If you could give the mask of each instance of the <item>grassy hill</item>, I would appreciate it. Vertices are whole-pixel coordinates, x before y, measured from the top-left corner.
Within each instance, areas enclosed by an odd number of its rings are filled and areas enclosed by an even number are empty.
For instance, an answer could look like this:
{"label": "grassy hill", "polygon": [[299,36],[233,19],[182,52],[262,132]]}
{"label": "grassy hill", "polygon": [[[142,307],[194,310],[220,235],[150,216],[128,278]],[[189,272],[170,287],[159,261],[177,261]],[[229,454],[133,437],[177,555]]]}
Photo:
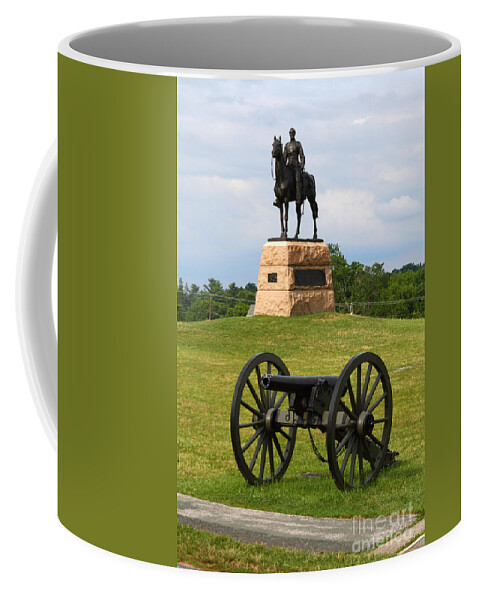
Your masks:
{"label": "grassy hill", "polygon": [[[177,469],[178,491],[194,496],[235,506],[314,516],[354,516],[373,517],[404,511],[424,512],[424,320],[379,319],[337,314],[318,314],[287,319],[274,317],[232,318],[191,323],[179,322],[177,330],[177,422]],[[245,362],[256,352],[270,351],[280,356],[293,375],[314,375],[339,374],[353,354],[367,350],[380,354],[389,371],[393,392],[393,424],[390,447],[400,452],[400,463],[381,473],[373,486],[350,492],[339,492],[331,478],[327,464],[321,464],[313,454],[307,430],[299,430],[292,461],[283,479],[271,486],[251,487],[245,482],[236,465],[230,441],[229,420],[232,397],[236,380]],[[316,431],[315,438],[322,455],[326,454],[323,435]],[[315,471],[320,476],[312,478],[302,474]]]}

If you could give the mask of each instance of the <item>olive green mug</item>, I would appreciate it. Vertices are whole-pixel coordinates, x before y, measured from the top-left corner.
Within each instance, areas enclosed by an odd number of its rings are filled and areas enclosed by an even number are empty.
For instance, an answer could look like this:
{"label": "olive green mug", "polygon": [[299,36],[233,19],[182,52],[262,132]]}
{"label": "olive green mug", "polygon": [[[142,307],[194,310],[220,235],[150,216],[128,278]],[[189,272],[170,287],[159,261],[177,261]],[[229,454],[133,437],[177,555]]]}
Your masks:
{"label": "olive green mug", "polygon": [[[321,355],[326,373],[338,373],[349,356],[364,350],[385,354],[396,403],[390,444],[403,462],[380,474],[375,484],[357,491],[374,504],[375,495],[404,490],[404,510],[420,523],[425,514],[427,543],[443,535],[459,521],[459,418],[458,382],[449,373],[459,373],[459,167],[460,46],[457,40],[445,34],[407,26],[363,21],[284,17],[167,20],[107,27],[70,36],[60,43],[58,58],[58,151],[52,147],[34,186],[21,247],[18,298],[19,327],[25,363],[39,415],[54,446],[58,443],[58,515],[65,527],[92,544],[126,556],[165,565],[177,566],[177,519],[186,537],[191,526],[209,530],[213,546],[218,532],[242,541],[269,542],[261,532],[241,534],[222,528],[220,511],[257,509],[297,513],[299,519],[330,517],[371,517],[368,511],[347,509],[347,493],[336,489],[337,511],[321,510],[321,486],[335,486],[330,478],[298,477],[307,467],[299,440],[289,470],[277,487],[265,485],[264,469],[271,469],[271,482],[285,472],[279,417],[265,416],[252,393],[246,404],[251,413],[250,433],[241,451],[252,453],[239,473],[230,443],[230,403],[241,367],[254,352],[278,352],[298,375],[317,375]],[[218,292],[194,289],[204,306],[203,323],[187,323],[178,299],[184,280],[202,284],[218,273],[222,280],[255,283],[259,265],[258,294],[274,303],[282,274],[302,268],[297,262],[266,262],[295,247],[284,221],[289,200],[313,254],[320,235],[330,243],[322,283],[296,279],[296,287],[332,286],[328,308],[338,318],[260,316],[244,319],[241,307],[218,320],[222,295],[238,302],[235,288]],[[362,318],[355,297],[341,296],[338,260],[376,263],[391,273],[406,263],[426,263],[425,320],[417,320],[416,351],[405,364],[395,358],[387,344],[399,344],[408,334],[397,326],[407,321]],[[294,510],[281,503],[282,485],[303,488],[307,482],[312,506]],[[339,351],[325,329],[348,322],[358,329],[352,345]],[[57,231],[58,196],[58,347],[51,302],[52,261]],[[304,167],[312,174],[316,206],[302,214]],[[195,495],[219,508],[216,528],[204,520]],[[270,174],[271,143],[279,145],[272,182]],[[282,188],[278,183],[283,162],[291,174]],[[372,432],[373,420],[363,419],[359,436]],[[298,340],[298,354],[289,356],[287,340]],[[341,428],[357,422],[345,411]],[[374,513],[389,515],[391,503]],[[408,407],[412,397],[417,404],[411,417]],[[291,182],[289,197],[281,196]]]}

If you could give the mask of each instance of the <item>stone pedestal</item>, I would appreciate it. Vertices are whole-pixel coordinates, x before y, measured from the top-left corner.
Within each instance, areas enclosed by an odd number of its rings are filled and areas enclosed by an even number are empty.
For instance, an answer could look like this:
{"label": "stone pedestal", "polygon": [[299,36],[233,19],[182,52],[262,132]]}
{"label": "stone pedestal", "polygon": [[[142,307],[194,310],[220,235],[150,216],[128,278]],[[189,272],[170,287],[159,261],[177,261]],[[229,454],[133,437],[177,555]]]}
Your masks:
{"label": "stone pedestal", "polygon": [[290,316],[323,312],[335,312],[333,285],[329,257],[329,250],[327,244],[320,242],[293,240],[269,241],[264,245],[262,250],[258,280],[258,291],[256,296],[255,315]]}

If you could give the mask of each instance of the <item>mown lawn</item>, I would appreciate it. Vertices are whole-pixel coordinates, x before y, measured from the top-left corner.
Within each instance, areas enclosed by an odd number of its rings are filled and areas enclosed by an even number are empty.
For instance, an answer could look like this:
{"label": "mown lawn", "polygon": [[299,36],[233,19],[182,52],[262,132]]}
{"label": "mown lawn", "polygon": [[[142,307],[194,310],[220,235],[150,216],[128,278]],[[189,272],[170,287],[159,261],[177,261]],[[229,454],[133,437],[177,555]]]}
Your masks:
{"label": "mown lawn", "polygon": [[280,573],[324,570],[358,565],[388,558],[393,555],[375,556],[371,554],[359,553],[314,553],[289,549],[267,547],[263,544],[244,544],[227,537],[196,530],[190,527],[178,524],[177,529],[177,550],[178,560],[199,569],[225,572],[260,573]]}
{"label": "mown lawn", "polygon": [[[372,517],[404,511],[424,513],[424,320],[377,319],[357,316],[330,314],[317,314],[287,319],[274,317],[228,318],[208,322],[178,323],[177,334],[177,476],[179,492],[229,505],[280,512],[315,516]],[[390,447],[400,452],[400,463],[382,472],[372,487],[341,493],[333,483],[327,464],[319,463],[312,451],[307,431],[299,429],[292,461],[282,481],[269,486],[251,487],[245,482],[236,465],[230,441],[229,422],[232,397],[236,380],[245,362],[255,353],[269,351],[281,357],[293,375],[339,374],[348,360],[355,354],[367,350],[374,352],[382,357],[389,371],[393,390],[393,424]],[[321,453],[325,454],[324,438],[318,431],[315,436]],[[319,476],[313,478],[302,476],[307,472],[319,472]]]}

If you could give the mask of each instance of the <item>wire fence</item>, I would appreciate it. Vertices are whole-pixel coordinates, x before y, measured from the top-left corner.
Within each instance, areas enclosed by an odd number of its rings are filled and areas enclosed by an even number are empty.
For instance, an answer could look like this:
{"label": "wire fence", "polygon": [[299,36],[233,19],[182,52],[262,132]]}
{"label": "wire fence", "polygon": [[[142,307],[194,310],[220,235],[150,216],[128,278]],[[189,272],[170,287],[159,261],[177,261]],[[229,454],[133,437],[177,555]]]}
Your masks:
{"label": "wire fence", "polygon": [[225,317],[242,316],[246,316],[249,310],[251,305],[255,303],[255,292],[246,292],[248,296],[244,297],[245,291],[240,292],[244,296],[229,296],[222,294],[205,291],[192,292],[181,290],[177,290],[177,321],[188,321],[211,320]]}
{"label": "wire fence", "polygon": [[374,301],[356,301],[336,303],[336,312],[354,314],[387,318],[387,317],[402,318],[424,317],[425,307],[425,295],[421,296],[394,300]]}
{"label": "wire fence", "polygon": [[[249,297],[227,296],[227,295],[204,291],[193,292],[178,290],[177,295],[183,302],[178,304],[177,320],[209,320],[232,316],[245,316],[255,301],[255,292],[249,292]],[[425,295],[414,297],[394,300],[372,301],[353,301],[336,303],[335,308],[336,312],[346,314],[378,317],[379,318],[415,318],[424,317],[425,307]],[[199,307],[193,303],[198,299],[204,299],[208,302]],[[236,308],[232,308],[232,304],[236,303]],[[194,311],[188,314],[189,309]]]}
{"label": "wire fence", "polygon": [[[192,296],[198,297],[213,298],[223,300],[227,300],[245,303],[249,303],[251,299],[239,298],[241,297],[228,296],[207,292],[200,291],[198,292],[187,292],[177,291],[177,294],[182,294],[187,297]],[[255,295],[255,292],[249,292]]]}

